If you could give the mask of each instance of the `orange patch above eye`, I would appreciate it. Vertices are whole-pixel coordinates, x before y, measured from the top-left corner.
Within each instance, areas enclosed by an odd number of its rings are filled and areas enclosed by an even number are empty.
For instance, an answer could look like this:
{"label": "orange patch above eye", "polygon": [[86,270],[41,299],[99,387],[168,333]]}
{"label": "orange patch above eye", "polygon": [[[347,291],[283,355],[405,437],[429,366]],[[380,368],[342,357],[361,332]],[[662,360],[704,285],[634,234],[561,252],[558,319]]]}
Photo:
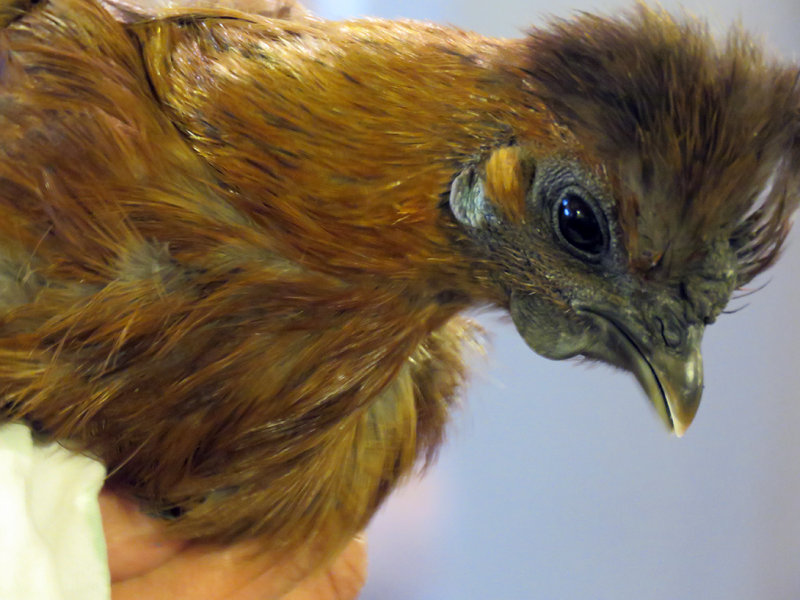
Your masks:
{"label": "orange patch above eye", "polygon": [[511,222],[520,223],[524,221],[525,211],[525,199],[530,181],[529,168],[524,164],[522,151],[517,146],[508,146],[494,150],[485,163],[485,181],[487,197]]}

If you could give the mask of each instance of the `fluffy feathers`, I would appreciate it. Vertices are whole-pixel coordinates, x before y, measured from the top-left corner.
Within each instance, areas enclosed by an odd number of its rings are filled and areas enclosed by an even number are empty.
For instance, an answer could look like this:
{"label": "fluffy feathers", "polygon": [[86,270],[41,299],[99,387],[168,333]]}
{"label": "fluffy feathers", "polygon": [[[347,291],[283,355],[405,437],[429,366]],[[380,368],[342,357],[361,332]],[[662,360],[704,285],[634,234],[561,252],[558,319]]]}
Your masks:
{"label": "fluffy feathers", "polygon": [[[740,36],[719,50],[700,27],[643,10],[626,21],[584,17],[514,40],[493,40],[459,30],[421,23],[270,18],[215,8],[195,8],[157,18],[141,18],[130,7],[115,5],[122,24],[91,0],[54,0],[25,6],[6,4],[0,50],[0,386],[4,418],[28,420],[46,434],[100,456],[109,466],[111,484],[139,499],[150,512],[171,515],[175,536],[225,542],[258,535],[272,548],[312,543],[330,552],[363,527],[388,492],[423,457],[434,453],[463,377],[461,351],[473,343],[475,328],[458,315],[472,305],[507,307],[533,349],[556,359],[582,352],[634,370],[653,398],[686,363],[696,367],[701,328],[722,309],[731,291],[774,260],[798,197],[798,69],[769,64]],[[572,235],[587,249],[586,226],[566,232],[552,207],[566,179],[589,196],[606,245],[599,257],[567,247]],[[691,420],[703,379],[680,373],[690,410],[670,395],[654,401],[669,419]],[[466,225],[457,218],[461,192],[479,199],[483,218]],[[626,306],[626,317],[606,315],[610,305]]]}

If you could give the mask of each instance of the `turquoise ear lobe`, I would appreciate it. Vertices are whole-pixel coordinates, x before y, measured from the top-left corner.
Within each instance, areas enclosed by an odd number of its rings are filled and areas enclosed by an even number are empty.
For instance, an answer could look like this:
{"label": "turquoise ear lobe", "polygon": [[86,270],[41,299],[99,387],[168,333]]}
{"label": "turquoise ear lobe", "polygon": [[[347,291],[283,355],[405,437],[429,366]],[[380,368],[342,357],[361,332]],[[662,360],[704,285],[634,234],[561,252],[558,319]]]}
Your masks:
{"label": "turquoise ear lobe", "polygon": [[485,186],[480,176],[475,168],[471,166],[466,168],[454,179],[450,189],[449,203],[452,214],[459,223],[469,229],[484,229],[489,225],[498,221],[495,211],[485,193]]}

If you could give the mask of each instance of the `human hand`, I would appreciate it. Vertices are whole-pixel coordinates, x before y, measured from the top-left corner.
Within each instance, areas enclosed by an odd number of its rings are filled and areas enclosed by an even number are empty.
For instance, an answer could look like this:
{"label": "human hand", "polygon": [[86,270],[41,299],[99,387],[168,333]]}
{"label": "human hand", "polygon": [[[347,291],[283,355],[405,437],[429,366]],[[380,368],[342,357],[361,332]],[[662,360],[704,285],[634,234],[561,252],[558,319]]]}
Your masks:
{"label": "human hand", "polygon": [[227,547],[192,544],[170,540],[165,537],[163,523],[142,514],[133,502],[122,498],[105,489],[99,495],[112,582],[112,600],[242,600],[355,600],[366,578],[366,540],[359,535],[326,568],[318,569],[303,556],[277,557],[262,554],[254,557],[253,543],[247,542]]}

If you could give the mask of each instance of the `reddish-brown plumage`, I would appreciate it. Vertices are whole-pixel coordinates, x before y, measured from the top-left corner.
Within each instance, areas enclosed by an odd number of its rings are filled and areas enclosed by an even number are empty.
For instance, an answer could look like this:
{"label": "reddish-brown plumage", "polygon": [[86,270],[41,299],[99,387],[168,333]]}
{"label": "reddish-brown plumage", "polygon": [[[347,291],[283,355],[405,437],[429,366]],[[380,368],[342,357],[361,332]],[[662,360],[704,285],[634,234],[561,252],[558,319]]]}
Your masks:
{"label": "reddish-brown plumage", "polygon": [[[551,88],[547,41],[497,40],[430,24],[374,21],[331,23],[309,19],[268,18],[207,7],[147,20],[123,6],[124,25],[91,0],[51,0],[0,13],[7,23],[0,39],[0,327],[0,381],[6,418],[25,419],[45,433],[96,454],[109,465],[111,482],[155,512],[173,511],[175,535],[225,542],[258,535],[272,548],[311,543],[333,550],[364,525],[384,497],[421,457],[434,452],[463,376],[460,354],[476,332],[459,314],[466,307],[491,303],[507,309],[517,296],[542,298],[574,318],[570,294],[548,287],[562,264],[588,279],[592,269],[551,248],[553,239],[529,204],[538,162],[559,159],[582,162],[598,187],[621,200],[610,213],[619,217],[635,279],[667,257],[706,277],[708,248],[674,248],[638,227],[642,198],[577,106],[548,97]],[[486,219],[506,237],[483,248],[451,213],[447,200],[456,174],[474,165],[497,214]],[[769,229],[742,242],[763,268],[779,245],[793,197],[754,219]],[[755,200],[740,198],[723,216],[712,198],[717,220],[691,217],[683,222],[717,236],[751,232],[742,223]],[[736,275],[724,274],[724,293],[688,286],[696,305],[682,317],[689,324],[714,319]],[[764,144],[766,174],[790,144],[770,121]],[[784,107],[796,98],[785,71],[772,89]],[[639,27],[673,27],[643,16]],[[741,269],[740,283],[758,268]],[[752,173],[751,156],[738,163]]]}
{"label": "reddish-brown plumage", "polygon": [[[7,28],[7,87],[17,92],[2,114],[7,123],[24,122],[25,130],[4,134],[2,169],[3,235],[14,258],[16,298],[8,297],[0,358],[7,411],[101,456],[109,464],[112,481],[156,511],[179,507],[187,515],[174,523],[178,534],[224,541],[252,535],[268,536],[270,545],[293,544],[321,533],[334,547],[362,526],[398,477],[408,472],[415,460],[435,447],[461,374],[459,346],[470,338],[469,325],[451,318],[466,305],[469,266],[450,250],[437,205],[463,140],[435,140],[430,151],[442,165],[424,165],[420,158],[353,138],[345,120],[332,124],[325,147],[321,128],[289,141],[281,138],[282,123],[246,123],[252,98],[248,89],[219,89],[219,78],[203,87],[210,94],[203,121],[224,120],[227,148],[214,153],[214,137],[193,137],[191,120],[180,126],[193,143],[182,138],[149,91],[150,83],[171,110],[190,109],[169,95],[190,91],[181,77],[200,78],[209,64],[213,37],[199,51],[192,40],[195,27],[214,29],[242,44],[255,25],[202,18],[184,35],[191,54],[174,58],[180,69],[153,64],[183,50],[179,19],[133,27],[148,61],[143,64],[135,41],[96,4],[68,1],[37,6]],[[348,140],[396,165],[391,173],[372,168],[346,148],[336,157],[334,145]],[[291,39],[294,25],[264,21],[260,28]],[[175,78],[169,83],[146,78],[145,67]],[[414,145],[425,140],[422,124],[406,134]],[[259,143],[285,147],[287,153],[267,154]],[[376,116],[399,124],[411,115]],[[333,95],[336,87],[323,80],[315,85]],[[275,107],[276,120],[292,106]],[[333,69],[326,77],[345,78]],[[343,41],[357,32],[341,31]]]}

